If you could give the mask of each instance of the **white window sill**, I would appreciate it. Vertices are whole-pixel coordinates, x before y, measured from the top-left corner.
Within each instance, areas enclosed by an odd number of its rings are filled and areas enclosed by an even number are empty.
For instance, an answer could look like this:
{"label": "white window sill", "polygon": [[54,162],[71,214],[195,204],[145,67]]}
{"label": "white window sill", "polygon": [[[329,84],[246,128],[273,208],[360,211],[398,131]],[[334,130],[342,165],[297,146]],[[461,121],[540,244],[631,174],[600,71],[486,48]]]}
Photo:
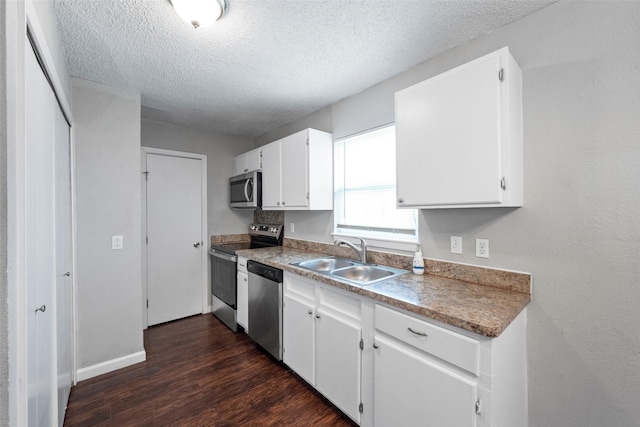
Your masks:
{"label": "white window sill", "polygon": [[413,255],[419,242],[417,238],[413,237],[409,239],[395,239],[371,235],[371,234],[359,232],[339,232],[339,231],[331,234],[334,239],[339,238],[348,240],[355,244],[359,244],[358,238],[364,239],[367,243],[367,247],[371,249],[379,249],[387,252],[391,252],[406,255]]}

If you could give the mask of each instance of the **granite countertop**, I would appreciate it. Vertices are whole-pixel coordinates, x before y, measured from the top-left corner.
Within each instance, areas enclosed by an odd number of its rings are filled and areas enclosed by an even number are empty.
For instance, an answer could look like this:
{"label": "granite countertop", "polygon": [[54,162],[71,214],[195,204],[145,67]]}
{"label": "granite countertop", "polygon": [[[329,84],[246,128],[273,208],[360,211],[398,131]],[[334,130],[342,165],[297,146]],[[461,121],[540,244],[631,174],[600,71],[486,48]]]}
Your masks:
{"label": "granite countertop", "polygon": [[284,246],[237,251],[237,255],[271,266],[376,300],[404,310],[488,337],[498,337],[531,300],[531,293],[516,291],[503,287],[497,287],[429,274],[421,276],[410,273],[362,287],[347,281],[317,273],[290,264],[329,255],[322,253]]}

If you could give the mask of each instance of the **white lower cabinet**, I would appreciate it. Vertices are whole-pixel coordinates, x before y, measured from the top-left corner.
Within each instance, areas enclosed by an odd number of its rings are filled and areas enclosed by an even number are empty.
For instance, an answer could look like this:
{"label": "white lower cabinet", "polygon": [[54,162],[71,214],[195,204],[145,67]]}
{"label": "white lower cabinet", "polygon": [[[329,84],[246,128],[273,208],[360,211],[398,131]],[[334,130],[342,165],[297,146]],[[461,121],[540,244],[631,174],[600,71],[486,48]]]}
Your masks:
{"label": "white lower cabinet", "polygon": [[288,296],[285,290],[284,298],[283,317],[283,345],[284,349],[283,360],[287,365],[301,377],[310,384],[315,386],[315,328],[314,313],[315,309],[313,301],[310,303]]}
{"label": "white lower cabinet", "polygon": [[475,403],[477,399],[477,383],[435,363],[427,357],[411,350],[393,340],[376,337],[377,348],[375,358],[374,407],[374,418],[377,426],[413,427],[418,426],[453,426],[457,427],[476,426]]}
{"label": "white lower cabinet", "polygon": [[245,332],[248,332],[249,328],[248,319],[248,283],[247,260],[246,258],[239,257],[237,265],[237,323],[244,328]]}
{"label": "white lower cabinet", "polygon": [[[425,350],[430,348],[430,341],[437,341],[436,350],[441,350],[441,356],[445,357],[449,350],[452,356],[458,356],[456,349],[461,347],[456,341],[461,339],[463,347],[467,346],[472,350],[479,347],[478,343],[466,337],[453,335],[448,331],[378,305],[375,307],[374,370],[374,419],[377,426],[404,426],[409,427],[421,425],[432,426],[473,427],[477,425],[476,403],[478,399],[478,384],[476,375],[452,365],[451,361],[436,358]],[[385,335],[384,331],[400,331],[396,336]],[[473,370],[477,365],[477,351],[475,351],[476,362],[467,366]]]}
{"label": "white lower cabinet", "polygon": [[359,421],[360,390],[361,386],[361,364],[362,356],[360,346],[362,334],[360,326],[332,314],[327,310],[319,308],[316,313],[316,388],[339,408],[354,420]]}
{"label": "white lower cabinet", "polygon": [[286,272],[284,278],[284,322],[283,327],[284,363],[308,382],[346,414],[362,426],[390,427],[414,426],[461,427],[516,426],[528,426],[526,355],[526,311],[522,312],[498,338],[489,338],[378,303],[374,300]]}
{"label": "white lower cabinet", "polygon": [[356,422],[360,422],[362,341],[362,329],[360,323],[360,302],[358,298],[328,289],[322,284],[285,272],[284,281],[283,334],[283,361],[295,372],[322,393],[325,397]]}

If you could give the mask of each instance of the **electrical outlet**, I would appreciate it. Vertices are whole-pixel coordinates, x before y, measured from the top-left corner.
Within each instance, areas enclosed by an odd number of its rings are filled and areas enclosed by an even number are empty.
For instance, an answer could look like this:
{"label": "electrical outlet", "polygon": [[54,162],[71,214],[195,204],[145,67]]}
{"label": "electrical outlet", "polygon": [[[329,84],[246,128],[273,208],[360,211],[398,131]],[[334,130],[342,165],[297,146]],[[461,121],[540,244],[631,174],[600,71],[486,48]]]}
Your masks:
{"label": "electrical outlet", "polygon": [[112,250],[116,250],[123,249],[123,236],[112,236]]}
{"label": "electrical outlet", "polygon": [[450,249],[451,253],[458,254],[462,254],[462,240],[461,236],[450,236]]}
{"label": "electrical outlet", "polygon": [[292,221],[290,224],[290,233],[295,233],[295,225]]}
{"label": "electrical outlet", "polygon": [[476,257],[485,258],[489,258],[489,240],[487,239],[476,239]]}

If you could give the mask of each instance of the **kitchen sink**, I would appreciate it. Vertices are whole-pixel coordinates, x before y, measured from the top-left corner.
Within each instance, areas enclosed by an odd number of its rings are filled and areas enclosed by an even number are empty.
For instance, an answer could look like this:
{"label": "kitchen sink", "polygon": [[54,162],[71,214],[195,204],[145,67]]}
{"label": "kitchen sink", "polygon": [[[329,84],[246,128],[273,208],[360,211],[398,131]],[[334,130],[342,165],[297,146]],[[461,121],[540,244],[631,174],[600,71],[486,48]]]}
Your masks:
{"label": "kitchen sink", "polygon": [[354,281],[363,282],[368,282],[391,276],[395,273],[391,271],[376,267],[365,265],[360,265],[333,271],[331,274],[335,276]]}
{"label": "kitchen sink", "polygon": [[316,259],[301,262],[294,264],[301,267],[318,272],[322,272],[334,270],[342,268],[347,267],[353,266],[355,264],[351,260],[340,258],[333,257],[324,258]]}
{"label": "kitchen sink", "polygon": [[349,281],[362,286],[368,285],[407,273],[407,270],[384,266],[368,264],[364,264],[353,260],[335,257],[325,257],[291,264],[321,274]]}

